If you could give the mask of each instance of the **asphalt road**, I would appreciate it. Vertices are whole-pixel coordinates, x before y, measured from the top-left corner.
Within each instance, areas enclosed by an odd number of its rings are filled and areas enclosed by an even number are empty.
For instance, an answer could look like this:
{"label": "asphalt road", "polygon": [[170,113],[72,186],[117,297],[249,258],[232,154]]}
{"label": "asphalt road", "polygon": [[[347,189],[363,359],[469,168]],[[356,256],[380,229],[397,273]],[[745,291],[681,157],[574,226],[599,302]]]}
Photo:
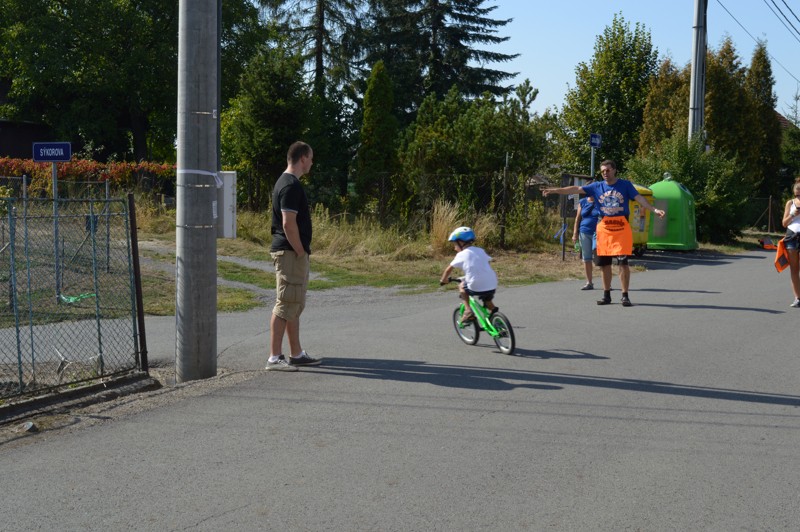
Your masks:
{"label": "asphalt road", "polygon": [[[797,345],[800,309],[790,309],[789,272],[775,273],[770,252],[755,251],[734,256],[656,253],[645,256],[649,271],[633,273],[630,309],[619,305],[620,291],[613,292],[614,305],[596,306],[600,291],[582,292],[579,280],[500,289],[496,301],[515,327],[518,356],[502,356],[486,336],[475,347],[460,343],[452,329],[451,312],[458,300],[453,290],[418,296],[391,296],[381,291],[356,289],[312,295],[303,323],[303,344],[312,354],[325,356],[324,365],[289,374],[265,372],[267,309],[218,317],[219,366],[249,376],[234,385],[218,387],[150,409],[0,447],[1,526],[5,530],[385,530],[389,531],[470,530],[797,530],[800,519],[800,362]],[[152,360],[168,364],[174,356],[174,318],[148,320],[148,343]]]}

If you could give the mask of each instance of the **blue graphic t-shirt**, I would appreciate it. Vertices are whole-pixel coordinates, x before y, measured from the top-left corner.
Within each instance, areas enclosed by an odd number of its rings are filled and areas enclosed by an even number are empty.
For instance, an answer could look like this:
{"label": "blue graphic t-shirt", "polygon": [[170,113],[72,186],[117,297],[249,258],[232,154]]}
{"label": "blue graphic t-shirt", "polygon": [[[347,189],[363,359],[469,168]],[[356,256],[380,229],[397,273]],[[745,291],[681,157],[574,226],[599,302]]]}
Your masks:
{"label": "blue graphic t-shirt", "polygon": [[630,181],[622,179],[618,179],[612,186],[604,181],[595,182],[581,187],[586,194],[594,198],[596,209],[599,209],[601,216],[623,216],[627,218],[629,215],[629,201],[634,199],[639,193]]}
{"label": "blue graphic t-shirt", "polygon": [[579,228],[579,233],[592,234],[595,232],[598,221],[598,212],[595,206],[595,202],[593,197],[585,197],[580,199],[581,217]]}

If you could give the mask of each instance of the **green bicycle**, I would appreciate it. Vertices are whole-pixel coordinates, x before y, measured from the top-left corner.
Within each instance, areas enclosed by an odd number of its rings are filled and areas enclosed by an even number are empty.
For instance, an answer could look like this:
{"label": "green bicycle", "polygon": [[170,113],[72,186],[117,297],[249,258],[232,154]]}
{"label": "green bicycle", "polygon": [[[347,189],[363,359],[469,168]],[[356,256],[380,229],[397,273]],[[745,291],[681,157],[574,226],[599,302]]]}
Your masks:
{"label": "green bicycle", "polygon": [[[475,345],[478,341],[481,330],[487,332],[493,339],[500,352],[507,355],[513,354],[515,347],[515,336],[510,322],[506,316],[496,310],[492,312],[486,309],[483,303],[478,301],[479,296],[470,295],[468,302],[475,318],[465,323],[461,319],[465,309],[465,303],[460,304],[453,312],[453,322],[457,334],[462,341],[469,345]],[[460,283],[462,279],[456,278],[448,278],[448,282]]]}

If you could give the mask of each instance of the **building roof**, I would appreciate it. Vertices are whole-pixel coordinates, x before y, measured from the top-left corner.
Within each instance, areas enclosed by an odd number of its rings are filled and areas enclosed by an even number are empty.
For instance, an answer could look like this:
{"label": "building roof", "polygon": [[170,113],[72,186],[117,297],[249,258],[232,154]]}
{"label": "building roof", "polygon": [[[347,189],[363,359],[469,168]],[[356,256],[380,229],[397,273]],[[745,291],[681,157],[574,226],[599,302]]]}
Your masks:
{"label": "building roof", "polygon": [[777,117],[782,129],[785,130],[794,127],[798,127],[794,123],[785,117],[780,113],[776,111],[776,113]]}

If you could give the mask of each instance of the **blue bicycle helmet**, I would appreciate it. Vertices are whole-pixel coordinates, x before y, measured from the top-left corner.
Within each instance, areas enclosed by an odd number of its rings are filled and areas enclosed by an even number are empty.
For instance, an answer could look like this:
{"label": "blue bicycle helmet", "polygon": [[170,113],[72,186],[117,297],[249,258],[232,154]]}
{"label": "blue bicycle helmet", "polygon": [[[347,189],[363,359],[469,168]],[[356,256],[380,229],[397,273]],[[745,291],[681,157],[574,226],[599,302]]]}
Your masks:
{"label": "blue bicycle helmet", "polygon": [[449,236],[448,241],[454,242],[452,241],[472,242],[476,239],[474,231],[470,227],[462,226],[454,230]]}

